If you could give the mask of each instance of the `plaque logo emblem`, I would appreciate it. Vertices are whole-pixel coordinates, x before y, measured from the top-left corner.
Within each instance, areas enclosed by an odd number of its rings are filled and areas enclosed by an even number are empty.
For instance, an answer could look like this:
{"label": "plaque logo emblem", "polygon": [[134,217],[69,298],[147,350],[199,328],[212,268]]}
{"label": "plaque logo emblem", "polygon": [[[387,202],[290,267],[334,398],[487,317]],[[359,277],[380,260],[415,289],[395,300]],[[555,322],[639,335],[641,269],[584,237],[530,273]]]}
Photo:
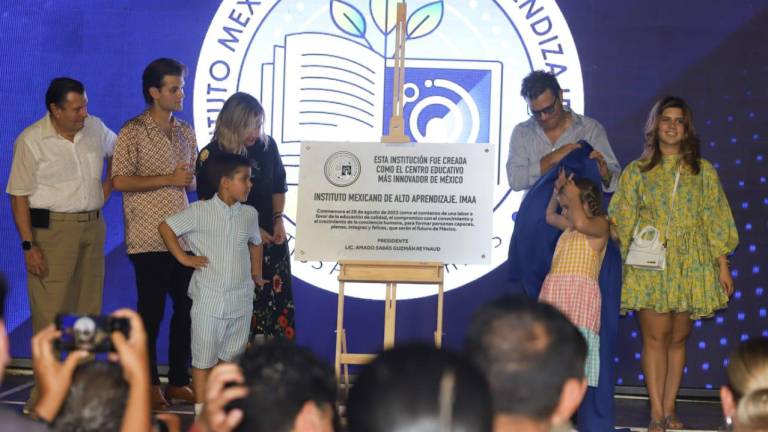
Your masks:
{"label": "plaque logo emblem", "polygon": [[346,187],[352,185],[359,178],[361,165],[359,159],[352,153],[345,151],[339,151],[329,156],[325,163],[324,170],[325,177],[333,185],[339,187]]}

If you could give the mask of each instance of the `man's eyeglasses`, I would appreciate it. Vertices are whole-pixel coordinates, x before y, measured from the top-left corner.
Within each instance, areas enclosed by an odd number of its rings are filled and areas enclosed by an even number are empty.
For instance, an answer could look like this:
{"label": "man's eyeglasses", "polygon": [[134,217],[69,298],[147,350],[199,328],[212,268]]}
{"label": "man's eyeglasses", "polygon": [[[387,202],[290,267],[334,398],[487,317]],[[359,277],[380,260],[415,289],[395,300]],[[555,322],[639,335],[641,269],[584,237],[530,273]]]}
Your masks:
{"label": "man's eyeglasses", "polygon": [[528,113],[531,117],[540,118],[543,114],[550,115],[554,113],[559,99],[559,95],[555,97],[555,98],[552,104],[539,110],[535,110],[531,109],[530,105],[527,105],[527,109]]}

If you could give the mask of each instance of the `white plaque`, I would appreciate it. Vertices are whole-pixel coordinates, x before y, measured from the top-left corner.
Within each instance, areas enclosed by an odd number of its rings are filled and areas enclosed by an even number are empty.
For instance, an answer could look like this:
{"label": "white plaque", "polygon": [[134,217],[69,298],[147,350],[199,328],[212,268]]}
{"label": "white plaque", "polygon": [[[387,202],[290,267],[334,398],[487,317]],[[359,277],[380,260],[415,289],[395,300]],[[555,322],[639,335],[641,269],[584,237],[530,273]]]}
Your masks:
{"label": "white plaque", "polygon": [[484,144],[404,144],[317,142],[303,142],[301,146],[295,255],[296,260],[308,261],[367,260],[429,261],[462,264],[490,264],[491,248],[493,206],[492,201],[495,152],[493,146]]}

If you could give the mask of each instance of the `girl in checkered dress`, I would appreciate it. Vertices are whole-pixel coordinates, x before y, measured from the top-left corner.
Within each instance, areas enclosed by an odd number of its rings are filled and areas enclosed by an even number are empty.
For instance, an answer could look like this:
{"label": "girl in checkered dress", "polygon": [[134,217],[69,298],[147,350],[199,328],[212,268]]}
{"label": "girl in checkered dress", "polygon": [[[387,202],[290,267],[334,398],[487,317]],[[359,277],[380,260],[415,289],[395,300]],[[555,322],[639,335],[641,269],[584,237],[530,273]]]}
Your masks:
{"label": "girl in checkered dress", "polygon": [[[601,298],[598,280],[609,236],[609,224],[602,206],[600,188],[588,179],[574,180],[572,174],[566,178],[565,172],[561,170],[557,179],[552,197],[546,211],[546,222],[563,231],[556,246],[550,271],[543,283],[539,300],[553,305],[562,311],[580,330],[588,343],[588,353],[586,371],[589,386],[597,387],[599,372],[599,342]],[[558,203],[562,210],[561,214],[557,212]]]}

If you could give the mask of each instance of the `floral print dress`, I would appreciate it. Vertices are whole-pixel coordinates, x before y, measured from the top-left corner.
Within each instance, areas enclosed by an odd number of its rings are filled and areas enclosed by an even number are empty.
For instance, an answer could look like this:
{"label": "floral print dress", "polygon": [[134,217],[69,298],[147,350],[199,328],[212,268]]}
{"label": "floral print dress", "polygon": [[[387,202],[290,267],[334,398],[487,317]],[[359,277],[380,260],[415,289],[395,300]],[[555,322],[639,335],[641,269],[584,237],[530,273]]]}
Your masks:
{"label": "floral print dress", "polygon": [[[681,160],[680,155],[665,155],[660,163],[648,172],[641,172],[642,161],[636,160],[629,164],[621,175],[619,186],[610,203],[609,211],[618,235],[623,258],[625,258],[636,226],[654,225],[660,232],[662,241],[666,240],[667,253],[665,271],[642,270],[624,264],[621,306],[622,311],[650,309],[659,313],[689,312],[692,320],[712,316],[714,312],[727,306],[728,298],[720,286],[717,257],[733,252],[738,243],[738,235],[732,213],[715,169],[708,161],[700,159],[700,173],[694,174],[688,166],[683,166],[673,207],[669,208],[676,173]],[[669,231],[665,231],[669,217]]]}

